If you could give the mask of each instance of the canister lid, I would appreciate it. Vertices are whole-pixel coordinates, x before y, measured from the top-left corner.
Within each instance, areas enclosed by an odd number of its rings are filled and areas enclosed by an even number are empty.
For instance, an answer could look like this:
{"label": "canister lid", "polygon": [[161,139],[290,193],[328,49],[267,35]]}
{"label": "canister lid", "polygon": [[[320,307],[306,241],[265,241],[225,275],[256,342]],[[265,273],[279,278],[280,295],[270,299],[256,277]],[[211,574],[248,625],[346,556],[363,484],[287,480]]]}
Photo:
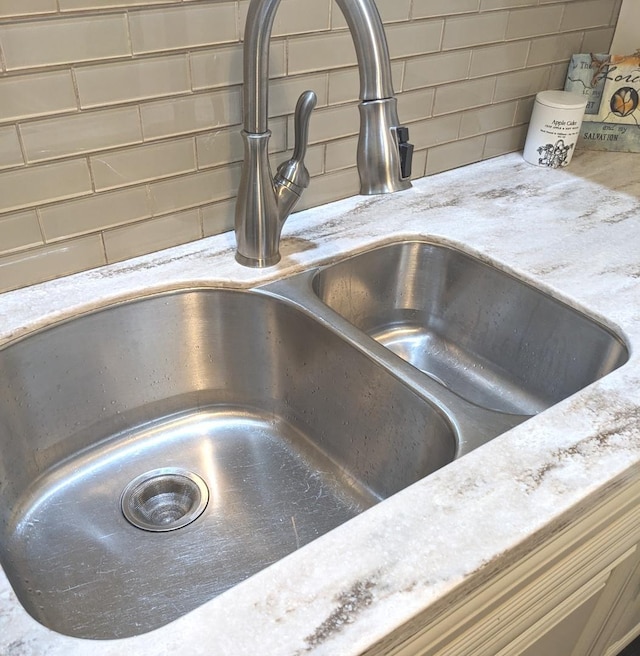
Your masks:
{"label": "canister lid", "polygon": [[536,96],[536,101],[546,106],[559,109],[586,109],[587,97],[571,92],[556,90],[539,91]]}

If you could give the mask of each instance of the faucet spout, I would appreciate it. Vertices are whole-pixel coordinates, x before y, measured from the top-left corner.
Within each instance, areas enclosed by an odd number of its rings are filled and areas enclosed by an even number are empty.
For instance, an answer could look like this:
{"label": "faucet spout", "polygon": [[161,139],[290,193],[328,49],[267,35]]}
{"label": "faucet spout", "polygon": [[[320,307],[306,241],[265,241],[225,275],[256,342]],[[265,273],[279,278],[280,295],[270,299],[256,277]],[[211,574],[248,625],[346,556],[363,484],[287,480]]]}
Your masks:
{"label": "faucet spout", "polygon": [[[268,157],[268,85],[269,75],[268,64],[269,46],[274,20],[281,0],[251,0],[245,25],[244,48],[243,137],[245,145],[244,161],[236,208],[237,260],[244,265],[258,267],[270,266],[280,261],[279,242],[282,227],[307,184],[309,177],[303,162],[307,141],[309,118],[316,99],[312,91],[303,93],[296,108],[296,144],[293,158],[281,165],[275,178],[271,172]],[[360,129],[357,157],[361,194],[373,194],[394,192],[410,187],[412,146],[408,141],[408,129],[400,125],[397,114],[397,102],[393,92],[390,59],[384,29],[374,0],[336,0],[345,17],[354,42],[360,75]]]}

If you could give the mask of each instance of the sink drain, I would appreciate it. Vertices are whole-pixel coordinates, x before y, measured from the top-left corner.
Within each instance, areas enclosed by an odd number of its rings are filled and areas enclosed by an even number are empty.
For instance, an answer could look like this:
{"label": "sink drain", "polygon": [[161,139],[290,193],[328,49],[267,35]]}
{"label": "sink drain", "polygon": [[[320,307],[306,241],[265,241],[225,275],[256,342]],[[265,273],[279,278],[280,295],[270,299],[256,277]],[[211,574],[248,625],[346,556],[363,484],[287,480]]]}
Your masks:
{"label": "sink drain", "polygon": [[208,502],[209,494],[206,484],[201,478],[192,472],[175,468],[163,468],[147,472],[137,477],[128,484],[122,493],[121,504],[123,515],[133,526],[147,531],[164,532],[179,529],[189,524],[202,514]]}

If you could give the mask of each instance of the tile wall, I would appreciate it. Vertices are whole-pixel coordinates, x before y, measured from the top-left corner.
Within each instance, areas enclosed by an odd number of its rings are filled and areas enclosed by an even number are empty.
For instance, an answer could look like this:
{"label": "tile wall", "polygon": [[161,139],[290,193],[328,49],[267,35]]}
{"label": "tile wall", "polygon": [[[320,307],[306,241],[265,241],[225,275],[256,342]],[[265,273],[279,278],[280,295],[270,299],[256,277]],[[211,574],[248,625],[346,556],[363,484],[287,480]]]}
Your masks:
{"label": "tile wall", "polygon": [[[154,251],[231,229],[242,148],[240,137],[242,58],[240,43],[248,1],[187,0],[0,0],[0,292]],[[522,148],[534,93],[544,88],[561,88],[571,53],[609,50],[621,0],[376,0],[386,26],[401,121],[409,126],[415,148],[414,173],[417,178]],[[354,156],[358,129],[356,57],[344,19],[333,0],[281,0],[271,50],[270,122],[274,159],[281,160],[292,146],[292,109],[300,92],[312,87],[320,98],[312,120],[307,164],[314,178],[299,207],[308,207],[355,194],[359,188]]]}

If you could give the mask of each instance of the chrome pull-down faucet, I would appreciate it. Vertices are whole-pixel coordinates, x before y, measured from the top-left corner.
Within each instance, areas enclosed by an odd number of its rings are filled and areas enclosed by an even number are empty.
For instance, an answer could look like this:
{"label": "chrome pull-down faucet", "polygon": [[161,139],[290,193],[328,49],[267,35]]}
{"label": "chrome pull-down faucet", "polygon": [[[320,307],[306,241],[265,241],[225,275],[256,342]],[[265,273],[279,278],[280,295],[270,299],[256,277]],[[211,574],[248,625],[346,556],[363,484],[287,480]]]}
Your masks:
{"label": "chrome pull-down faucet", "polygon": [[[317,98],[312,91],[305,91],[298,101],[295,114],[295,146],[292,158],[281,164],[275,177],[271,173],[268,156],[268,142],[271,134],[267,125],[268,109],[267,97],[269,44],[275,15],[281,0],[251,0],[246,21],[244,40],[243,138],[244,142],[244,160],[236,207],[235,227],[237,244],[236,260],[242,264],[254,267],[264,267],[276,264],[280,259],[279,244],[282,227],[309,181],[309,175],[303,162],[308,140],[308,123]],[[374,0],[336,0],[345,17],[354,42],[360,74],[360,131],[357,152],[361,194],[377,194],[399,191],[410,187],[412,146],[408,141],[408,129],[399,124],[396,99],[393,92],[390,61],[384,29]]]}

